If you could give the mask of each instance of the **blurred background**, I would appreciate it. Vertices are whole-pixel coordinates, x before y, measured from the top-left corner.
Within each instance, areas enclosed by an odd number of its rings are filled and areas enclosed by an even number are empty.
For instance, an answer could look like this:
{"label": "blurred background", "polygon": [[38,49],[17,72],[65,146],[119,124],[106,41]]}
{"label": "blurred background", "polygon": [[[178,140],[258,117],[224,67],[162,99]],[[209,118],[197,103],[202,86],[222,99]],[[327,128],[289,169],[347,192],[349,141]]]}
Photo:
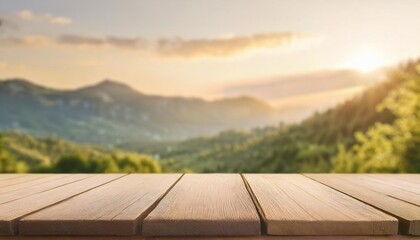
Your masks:
{"label": "blurred background", "polygon": [[64,1],[42,0],[0,0],[0,173],[44,172],[101,173],[126,172],[154,173],[163,172],[360,172],[420,172],[420,35],[417,30],[420,1],[376,0],[355,1],[335,0],[272,0],[191,0],[155,1],[80,0]]}

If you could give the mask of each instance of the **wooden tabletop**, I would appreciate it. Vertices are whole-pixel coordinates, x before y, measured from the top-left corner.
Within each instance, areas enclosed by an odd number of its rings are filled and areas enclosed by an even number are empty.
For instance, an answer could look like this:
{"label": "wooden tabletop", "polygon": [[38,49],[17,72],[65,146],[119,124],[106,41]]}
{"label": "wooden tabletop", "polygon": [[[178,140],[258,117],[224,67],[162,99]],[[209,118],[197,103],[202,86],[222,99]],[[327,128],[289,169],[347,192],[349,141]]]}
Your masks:
{"label": "wooden tabletop", "polygon": [[354,236],[377,237],[374,239],[404,238],[408,235],[420,236],[420,174],[183,174],[0,174],[0,236],[18,239],[58,239],[71,236],[81,239],[100,237],[136,237],[145,238],[186,237],[205,238],[214,237],[223,238],[270,239],[295,236]]}

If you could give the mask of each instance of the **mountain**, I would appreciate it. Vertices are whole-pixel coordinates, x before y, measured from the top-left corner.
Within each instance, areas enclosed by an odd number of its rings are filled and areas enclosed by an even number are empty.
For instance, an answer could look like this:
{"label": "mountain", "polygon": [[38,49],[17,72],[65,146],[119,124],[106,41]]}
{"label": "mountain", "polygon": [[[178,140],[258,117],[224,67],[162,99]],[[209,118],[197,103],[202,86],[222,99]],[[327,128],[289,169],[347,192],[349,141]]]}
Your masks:
{"label": "mountain", "polygon": [[323,112],[314,114],[300,123],[287,125],[283,123],[276,127],[257,128],[249,131],[226,131],[211,137],[201,137],[178,142],[169,142],[156,144],[132,145],[122,146],[134,150],[152,154],[161,158],[160,163],[164,164],[166,168],[175,171],[216,172],[329,172],[334,170],[334,159],[338,152],[340,147],[345,148],[350,147],[356,143],[355,133],[364,133],[379,123],[388,124],[394,123],[396,116],[388,110],[378,111],[379,106],[406,82],[403,76],[415,70],[401,68],[402,74],[390,73],[387,80],[369,88],[362,93],[339,105]]}
{"label": "mountain", "polygon": [[[135,141],[118,144],[121,149],[128,149],[134,152],[126,152],[118,149],[75,144],[55,138],[37,138],[26,134],[10,133],[0,134],[0,172],[162,172],[281,172],[285,173],[294,172],[420,172],[420,61],[407,63],[389,72],[387,80],[377,84],[352,99],[326,111],[315,114],[299,123],[244,130],[229,130],[220,132],[216,135],[196,137],[185,140],[145,141]],[[158,98],[139,93],[122,84],[106,81],[94,86],[72,91],[59,91],[32,85],[25,81],[9,81],[2,85],[2,91],[14,96],[15,102],[21,101],[34,109],[42,103],[45,109],[56,104],[66,109],[79,109],[66,106],[73,104],[85,110],[87,116],[96,116],[116,106],[139,106],[137,99],[142,98],[141,106],[150,106],[143,101]],[[244,102],[248,105],[263,104],[251,98],[243,97],[208,102],[198,99],[180,99],[188,102],[193,106],[204,103],[223,111]],[[63,120],[52,114],[48,116],[54,120]],[[26,112],[29,120],[39,120],[30,116],[30,112]],[[245,114],[245,110],[238,111],[234,114]],[[71,117],[72,112],[61,112]],[[108,106],[110,102],[119,104]],[[160,161],[155,161],[151,155]],[[8,108],[11,113],[13,108]]]}
{"label": "mountain", "polygon": [[248,97],[231,98],[212,101],[207,101],[196,98],[168,97],[148,95],[139,92],[122,83],[106,80],[95,85],[72,90],[57,90],[37,85],[23,79],[8,79],[0,82],[0,130],[17,130],[41,136],[57,136],[77,142],[114,145],[126,142],[140,142],[154,140],[179,140],[201,135],[214,134],[222,130],[233,128],[246,128],[274,123],[277,119],[277,112],[264,102]]}
{"label": "mountain", "polygon": [[243,83],[226,87],[222,91],[225,96],[235,96],[243,94],[254,97],[267,100],[281,112],[281,121],[287,123],[294,123],[299,122],[309,117],[316,111],[324,111],[352,97],[356,94],[371,86],[384,80],[388,68],[385,67],[380,69],[367,73],[349,69],[329,69],[288,75],[265,77],[248,81],[248,83]]}
{"label": "mountain", "polygon": [[62,140],[62,139],[48,137],[46,138],[39,138],[26,134],[11,132],[0,133],[0,173],[5,173],[45,172],[68,173],[70,172],[79,173],[91,173],[134,172],[147,173],[151,172],[156,173],[162,171],[160,164],[149,156],[134,153],[111,148],[88,145],[81,145]]}

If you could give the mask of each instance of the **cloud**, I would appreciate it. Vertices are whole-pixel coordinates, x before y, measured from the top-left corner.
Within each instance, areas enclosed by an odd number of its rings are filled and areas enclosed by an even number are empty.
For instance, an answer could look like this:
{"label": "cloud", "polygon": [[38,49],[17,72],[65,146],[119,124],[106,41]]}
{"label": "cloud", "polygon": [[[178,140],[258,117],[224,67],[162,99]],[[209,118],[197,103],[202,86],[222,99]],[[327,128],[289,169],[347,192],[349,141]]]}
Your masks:
{"label": "cloud", "polygon": [[134,49],[145,45],[145,41],[139,38],[132,38],[110,37],[104,37],[106,38],[98,37],[93,37],[74,35],[64,35],[57,38],[57,42],[61,44],[65,44],[81,46],[112,46],[120,48],[130,48]]}
{"label": "cloud", "polygon": [[337,90],[360,86],[366,86],[380,80],[381,78],[378,73],[367,74],[363,74],[354,70],[326,70],[289,76],[282,76],[263,79],[256,79],[252,81],[254,83],[243,84],[227,87],[222,90],[224,95],[228,96],[245,95],[249,95],[268,100],[277,100],[291,97]]}
{"label": "cloud", "polygon": [[277,101],[270,101],[270,103],[278,109],[280,113],[281,119],[279,120],[286,122],[293,122],[300,121],[312,115],[316,111],[320,112],[335,106],[340,103],[352,98],[358,94],[359,94],[366,88],[363,86],[358,86],[354,87],[350,87],[341,89],[319,92],[296,96],[293,96],[281,99]]}
{"label": "cloud", "polygon": [[68,25],[72,23],[72,19],[66,17],[60,16],[55,16],[49,13],[35,13],[31,11],[27,10],[22,10],[16,13],[16,14],[19,18],[27,21],[31,21],[46,22],[51,24],[60,25]]}
{"label": "cloud", "polygon": [[356,70],[336,69],[332,69],[286,76],[276,76],[268,78],[264,78],[254,79],[245,83],[235,85],[222,88],[219,95],[227,97],[232,97],[245,95],[255,97],[267,101],[273,106],[279,110],[281,117],[281,121],[288,122],[294,122],[299,121],[311,115],[315,111],[322,111],[334,106],[338,103],[342,102],[353,97],[368,87],[384,79],[384,75],[380,71],[367,74],[358,72]]}
{"label": "cloud", "polygon": [[12,37],[4,38],[0,39],[0,43],[6,45],[16,46],[33,47],[44,47],[49,46],[53,44],[53,41],[49,38],[43,35],[27,35],[29,36],[19,37]]}
{"label": "cloud", "polygon": [[18,26],[12,21],[11,21],[8,19],[4,18],[0,18],[0,33],[1,31],[10,30],[18,30]]}
{"label": "cloud", "polygon": [[58,42],[64,44],[91,46],[111,46],[121,48],[128,48],[145,50],[163,58],[187,58],[210,57],[225,57],[239,54],[248,51],[260,49],[266,49],[284,47],[291,47],[296,43],[315,39],[312,37],[304,34],[284,33],[273,33],[271,34],[258,34],[250,36],[229,37],[209,39],[194,39],[188,40],[181,38],[161,38],[154,41],[148,41],[142,38],[103,37],[92,37],[77,35],[66,35],[58,37]]}
{"label": "cloud", "polygon": [[49,43],[54,43],[55,45],[62,46],[70,45],[75,46],[101,47],[105,46],[110,47],[138,50],[163,58],[181,58],[186,59],[207,57],[208,58],[228,57],[241,54],[246,52],[267,49],[285,48],[292,47],[296,44],[310,42],[320,38],[304,34],[290,33],[271,33],[269,34],[257,34],[249,36],[237,36],[208,39],[197,39],[169,38],[162,38],[154,40],[149,40],[139,37],[130,38],[110,36],[104,37],[77,35],[62,35],[57,38],[51,39],[46,36],[39,35],[35,36],[31,36],[17,37],[0,40],[13,45],[28,46],[32,47],[38,44],[45,46]]}
{"label": "cloud", "polygon": [[188,40],[181,38],[174,38],[170,39],[166,38],[158,40],[155,50],[157,55],[164,57],[192,58],[201,57],[223,57],[235,55],[252,50],[277,48],[284,47],[291,47],[296,43],[315,39],[315,37],[306,34],[288,33],[267,33],[265,34],[257,34],[249,36],[238,36],[218,38],[208,39],[196,39]]}
{"label": "cloud", "polygon": [[0,38],[0,43],[10,46],[31,47],[65,47],[70,45],[74,46],[85,47],[100,47],[107,46],[119,48],[124,48],[136,50],[137,49],[144,48],[147,43],[143,40],[139,38],[131,38],[109,37],[96,37],[73,35],[63,35],[56,38],[52,38],[45,35],[29,35],[25,36],[13,37]]}

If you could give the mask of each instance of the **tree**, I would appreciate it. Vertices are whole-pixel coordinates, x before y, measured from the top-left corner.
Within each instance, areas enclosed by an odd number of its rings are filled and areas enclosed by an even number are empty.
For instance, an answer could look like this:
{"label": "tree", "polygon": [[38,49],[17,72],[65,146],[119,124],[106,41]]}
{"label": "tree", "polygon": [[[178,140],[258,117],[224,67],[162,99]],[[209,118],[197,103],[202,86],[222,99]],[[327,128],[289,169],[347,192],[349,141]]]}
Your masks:
{"label": "tree", "polygon": [[28,166],[23,162],[19,162],[3,147],[3,143],[0,135],[0,173],[24,173],[28,171]]}
{"label": "tree", "polygon": [[55,172],[62,173],[84,173],[93,172],[89,168],[86,159],[80,155],[76,154],[65,156],[64,156],[59,159],[53,167]]}
{"label": "tree", "polygon": [[411,63],[394,73],[393,77],[403,79],[401,86],[389,94],[387,98],[377,107],[379,111],[390,110],[396,117],[393,123],[389,124],[377,123],[373,126],[365,133],[359,132],[355,135],[357,142],[351,149],[351,153],[345,154],[341,150],[335,159],[335,170],[346,172],[420,172],[420,63]]}

